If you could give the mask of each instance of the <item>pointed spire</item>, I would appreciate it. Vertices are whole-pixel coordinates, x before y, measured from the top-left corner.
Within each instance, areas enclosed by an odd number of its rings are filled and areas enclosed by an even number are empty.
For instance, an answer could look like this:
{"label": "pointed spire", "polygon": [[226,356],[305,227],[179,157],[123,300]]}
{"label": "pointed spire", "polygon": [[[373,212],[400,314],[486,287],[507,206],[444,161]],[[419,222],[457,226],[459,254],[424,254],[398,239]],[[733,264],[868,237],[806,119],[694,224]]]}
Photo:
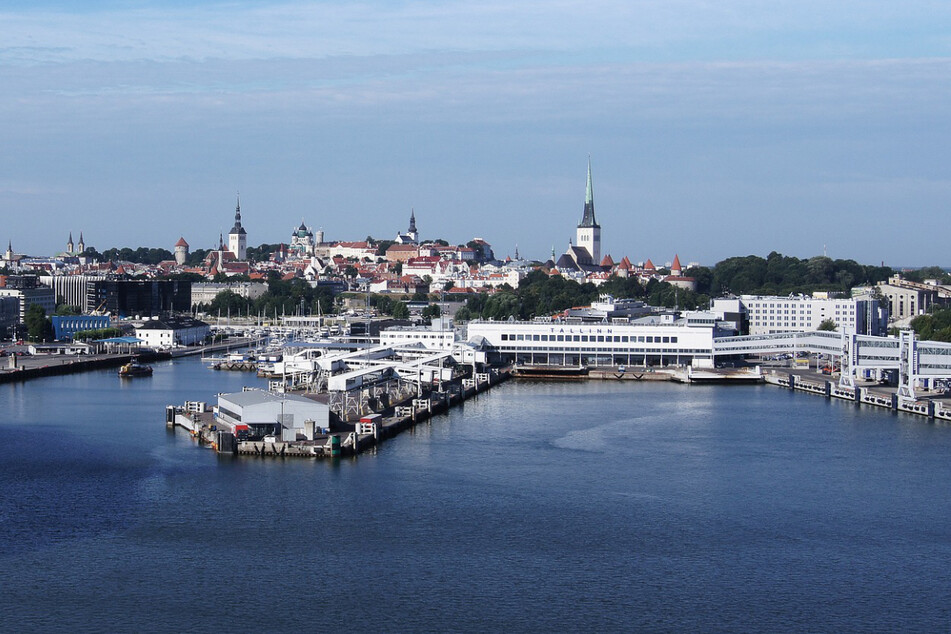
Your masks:
{"label": "pointed spire", "polygon": [[578,225],[581,229],[587,227],[600,228],[595,218],[593,195],[593,191],[590,156],[588,162],[585,201],[582,222]]}
{"label": "pointed spire", "polygon": [[679,259],[679,255],[675,254],[675,257],[672,264],[671,268],[671,272],[676,275],[679,275],[682,271],[682,267]]}
{"label": "pointed spire", "polygon": [[229,235],[234,234],[246,234],[245,230],[242,226],[241,220],[240,203],[240,198],[238,193],[237,200],[235,216],[235,223],[232,229],[229,233]]}
{"label": "pointed spire", "polygon": [[408,233],[412,234],[416,234],[417,232],[415,214],[414,208],[411,208],[411,216],[408,231]]}

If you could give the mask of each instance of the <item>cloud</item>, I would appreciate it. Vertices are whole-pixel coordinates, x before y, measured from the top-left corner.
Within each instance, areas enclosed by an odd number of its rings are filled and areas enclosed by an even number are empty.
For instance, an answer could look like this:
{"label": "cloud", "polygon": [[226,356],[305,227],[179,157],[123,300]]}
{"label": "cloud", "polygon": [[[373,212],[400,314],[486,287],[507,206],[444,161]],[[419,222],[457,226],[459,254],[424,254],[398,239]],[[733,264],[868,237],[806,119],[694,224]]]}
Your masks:
{"label": "cloud", "polygon": [[179,4],[143,3],[133,10],[106,6],[67,11],[36,9],[0,12],[0,63],[50,63],[83,59],[107,61],[194,59],[261,59],[388,55],[418,52],[527,50],[576,52],[601,57],[622,54],[643,59],[733,59],[759,55],[781,59],[837,56],[890,57],[901,51],[930,56],[947,54],[949,42],[940,25],[951,19],[951,8],[944,3],[843,0],[835,3],[813,0],[781,4],[742,0],[713,3],[699,0],[650,0],[526,1],[490,0],[486,2],[256,2]]}

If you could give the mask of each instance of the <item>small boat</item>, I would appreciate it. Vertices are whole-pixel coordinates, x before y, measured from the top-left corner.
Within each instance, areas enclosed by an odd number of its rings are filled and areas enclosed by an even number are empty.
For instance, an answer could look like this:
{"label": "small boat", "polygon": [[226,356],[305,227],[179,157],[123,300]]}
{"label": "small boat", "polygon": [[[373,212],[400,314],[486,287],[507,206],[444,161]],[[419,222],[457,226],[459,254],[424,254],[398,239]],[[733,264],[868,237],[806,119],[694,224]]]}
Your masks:
{"label": "small boat", "polygon": [[124,378],[151,376],[153,372],[152,367],[133,361],[119,367],[118,376]]}

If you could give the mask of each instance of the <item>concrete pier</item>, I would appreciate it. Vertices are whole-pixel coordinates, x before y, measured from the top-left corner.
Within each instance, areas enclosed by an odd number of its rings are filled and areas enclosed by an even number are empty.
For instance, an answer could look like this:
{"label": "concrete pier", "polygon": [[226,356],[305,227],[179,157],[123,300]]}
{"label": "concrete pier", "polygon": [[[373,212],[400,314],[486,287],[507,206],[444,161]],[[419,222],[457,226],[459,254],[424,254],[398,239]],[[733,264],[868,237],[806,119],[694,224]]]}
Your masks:
{"label": "concrete pier", "polygon": [[832,380],[809,377],[790,373],[775,371],[765,375],[766,383],[799,391],[853,402],[922,416],[932,419],[951,421],[951,403],[940,395],[929,398],[920,398],[915,400],[903,399],[893,390],[882,386],[870,385],[852,387],[842,386]]}
{"label": "concrete pier", "polygon": [[274,440],[238,441],[230,432],[219,428],[212,413],[205,403],[189,402],[182,406],[167,406],[166,423],[170,428],[179,427],[189,432],[197,441],[222,453],[254,456],[319,458],[359,454],[396,435],[421,423],[510,378],[511,368],[502,368],[476,374],[471,378],[444,384],[440,391],[430,391],[422,397],[413,396],[394,404],[372,423],[359,423],[345,426],[347,430],[315,435],[313,440],[284,441]]}

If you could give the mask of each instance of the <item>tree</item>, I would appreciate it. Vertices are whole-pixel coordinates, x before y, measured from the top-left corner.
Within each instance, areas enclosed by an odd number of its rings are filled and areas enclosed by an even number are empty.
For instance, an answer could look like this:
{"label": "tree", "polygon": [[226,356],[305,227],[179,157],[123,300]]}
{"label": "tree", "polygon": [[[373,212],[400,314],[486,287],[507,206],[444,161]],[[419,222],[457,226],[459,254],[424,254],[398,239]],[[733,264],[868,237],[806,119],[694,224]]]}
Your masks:
{"label": "tree", "polygon": [[399,301],[393,304],[392,309],[392,314],[393,318],[398,319],[408,319],[410,315],[409,310],[405,302]]}
{"label": "tree", "polygon": [[456,311],[454,318],[456,322],[466,322],[472,320],[472,314],[469,308],[465,306],[463,306]]}
{"label": "tree", "polygon": [[45,308],[38,304],[31,304],[27,310],[24,318],[24,322],[27,327],[29,339],[33,341],[48,341],[52,339],[53,334],[52,323],[46,316]]}
{"label": "tree", "polygon": [[82,315],[82,311],[79,306],[72,305],[68,305],[62,302],[58,303],[54,314],[58,316],[73,316]]}
{"label": "tree", "polygon": [[425,319],[429,319],[436,318],[441,316],[441,310],[438,304],[430,304],[422,310],[421,316]]}
{"label": "tree", "polygon": [[838,326],[834,320],[830,318],[827,318],[820,323],[817,329],[820,331],[837,331]]}

